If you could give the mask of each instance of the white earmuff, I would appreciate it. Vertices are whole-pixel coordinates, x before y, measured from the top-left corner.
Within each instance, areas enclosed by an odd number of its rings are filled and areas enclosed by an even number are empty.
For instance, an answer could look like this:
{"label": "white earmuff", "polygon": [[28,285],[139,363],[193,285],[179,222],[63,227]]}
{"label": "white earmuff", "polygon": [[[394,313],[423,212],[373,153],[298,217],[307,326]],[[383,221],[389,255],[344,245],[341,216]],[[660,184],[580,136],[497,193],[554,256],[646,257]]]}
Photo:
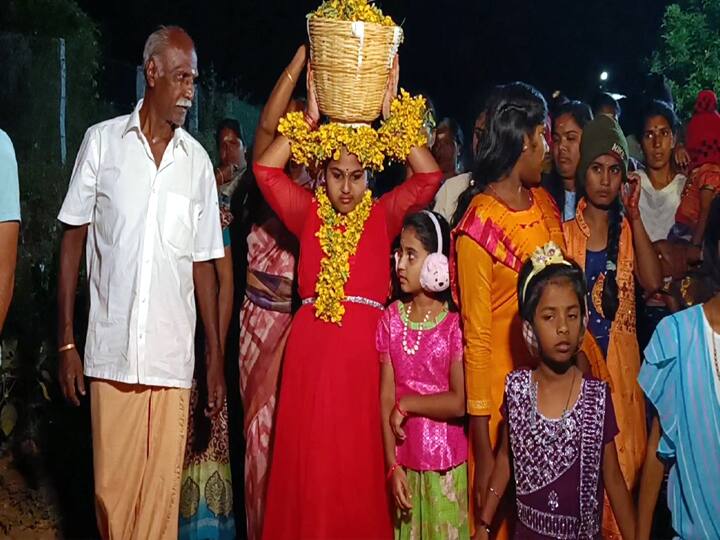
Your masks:
{"label": "white earmuff", "polygon": [[429,216],[435,227],[438,241],[438,248],[436,252],[428,255],[423,263],[420,275],[420,283],[423,289],[430,292],[441,292],[445,290],[450,286],[449,264],[448,258],[443,254],[443,247],[442,230],[439,222],[436,216],[430,211],[425,210],[422,212]]}

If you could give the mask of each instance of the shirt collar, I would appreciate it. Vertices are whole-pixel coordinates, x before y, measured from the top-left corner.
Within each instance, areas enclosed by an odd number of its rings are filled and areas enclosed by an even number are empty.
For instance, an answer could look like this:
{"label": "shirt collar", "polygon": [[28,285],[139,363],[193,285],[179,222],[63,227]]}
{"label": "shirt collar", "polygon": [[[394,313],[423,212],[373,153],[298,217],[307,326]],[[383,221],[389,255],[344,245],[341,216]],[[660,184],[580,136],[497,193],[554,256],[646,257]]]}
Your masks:
{"label": "shirt collar", "polygon": [[[130,116],[123,132],[123,137],[128,133],[133,130],[140,136],[142,135],[139,113],[145,99],[140,99]],[[174,131],[172,141],[174,149],[180,144],[184,150],[189,156],[189,134],[181,127],[177,127]]]}
{"label": "shirt collar", "polygon": [[583,196],[578,203],[577,208],[575,219],[581,231],[582,231],[586,238],[589,238],[590,234],[590,230],[588,225],[584,217],[584,211],[587,206],[587,202]]}

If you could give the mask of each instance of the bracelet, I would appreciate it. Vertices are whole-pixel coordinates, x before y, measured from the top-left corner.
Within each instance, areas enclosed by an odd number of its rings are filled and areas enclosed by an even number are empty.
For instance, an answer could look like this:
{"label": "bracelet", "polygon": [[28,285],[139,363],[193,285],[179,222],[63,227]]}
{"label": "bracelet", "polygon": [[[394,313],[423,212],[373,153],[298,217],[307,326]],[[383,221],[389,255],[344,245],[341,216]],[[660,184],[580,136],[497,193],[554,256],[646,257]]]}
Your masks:
{"label": "bracelet", "polygon": [[75,344],[71,343],[69,344],[67,344],[58,348],[58,352],[60,353],[68,351],[76,348]]}
{"label": "bracelet", "polygon": [[292,76],[288,70],[286,67],[284,71],[287,77],[293,85],[295,82]]}
{"label": "bracelet", "polygon": [[489,487],[489,492],[493,495],[499,500],[501,499],[500,495],[498,493],[493,487]]}
{"label": "bracelet", "polygon": [[406,418],[410,415],[400,407],[400,403],[398,399],[395,404],[395,408],[398,412],[399,414],[405,418]]}
{"label": "bracelet", "polygon": [[224,176],[224,175],[221,168],[219,167],[216,170],[218,174],[219,172],[220,178],[220,185],[222,185],[225,183]]}
{"label": "bracelet", "polygon": [[390,481],[394,473],[400,466],[400,464],[396,462],[396,463],[391,466],[388,472],[386,477],[386,481]]}

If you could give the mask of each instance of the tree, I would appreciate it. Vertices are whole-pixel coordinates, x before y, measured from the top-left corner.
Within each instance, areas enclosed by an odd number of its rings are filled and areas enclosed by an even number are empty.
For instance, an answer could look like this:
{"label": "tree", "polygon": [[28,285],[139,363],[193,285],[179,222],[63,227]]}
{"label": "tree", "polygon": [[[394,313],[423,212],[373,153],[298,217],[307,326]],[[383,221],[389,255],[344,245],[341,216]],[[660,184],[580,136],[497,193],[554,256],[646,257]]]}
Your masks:
{"label": "tree", "polygon": [[698,92],[704,89],[720,90],[720,35],[717,30],[720,26],[720,0],[686,0],[678,4],[671,4],[666,9],[662,25],[662,43],[658,50],[653,53],[652,64],[652,72],[663,74],[669,79],[678,111],[685,116],[690,116]]}

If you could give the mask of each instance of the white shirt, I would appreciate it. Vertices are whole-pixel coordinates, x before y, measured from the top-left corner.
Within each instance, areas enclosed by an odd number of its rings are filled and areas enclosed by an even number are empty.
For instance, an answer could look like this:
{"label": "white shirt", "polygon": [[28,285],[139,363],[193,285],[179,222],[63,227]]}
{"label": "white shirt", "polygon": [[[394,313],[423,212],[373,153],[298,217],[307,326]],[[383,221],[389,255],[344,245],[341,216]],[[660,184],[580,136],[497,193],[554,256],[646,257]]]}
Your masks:
{"label": "white shirt", "polygon": [[84,359],[84,374],[91,377],[141,385],[190,388],[194,365],[194,334],[196,318],[192,262],[220,258],[224,255],[216,186],[211,161],[202,146],[181,128],[176,129],[157,168],[149,145],[141,130],[139,116],[141,100],[132,114],[115,118],[88,128],[78,154],[67,194],[57,219],[69,225],[89,224],[86,251],[90,299],[89,323]]}
{"label": "white shirt", "polygon": [[682,195],[686,180],[685,175],[677,174],[671,182],[661,190],[656,190],[645,171],[638,170],[641,180],[641,191],[639,203],[639,209],[643,223],[650,238],[651,242],[667,239],[670,232],[675,223],[675,217]]}
{"label": "white shirt", "polygon": [[471,178],[471,173],[467,172],[450,178],[443,183],[437,192],[433,210],[441,215],[450,223],[457,207],[458,198],[469,186]]}

